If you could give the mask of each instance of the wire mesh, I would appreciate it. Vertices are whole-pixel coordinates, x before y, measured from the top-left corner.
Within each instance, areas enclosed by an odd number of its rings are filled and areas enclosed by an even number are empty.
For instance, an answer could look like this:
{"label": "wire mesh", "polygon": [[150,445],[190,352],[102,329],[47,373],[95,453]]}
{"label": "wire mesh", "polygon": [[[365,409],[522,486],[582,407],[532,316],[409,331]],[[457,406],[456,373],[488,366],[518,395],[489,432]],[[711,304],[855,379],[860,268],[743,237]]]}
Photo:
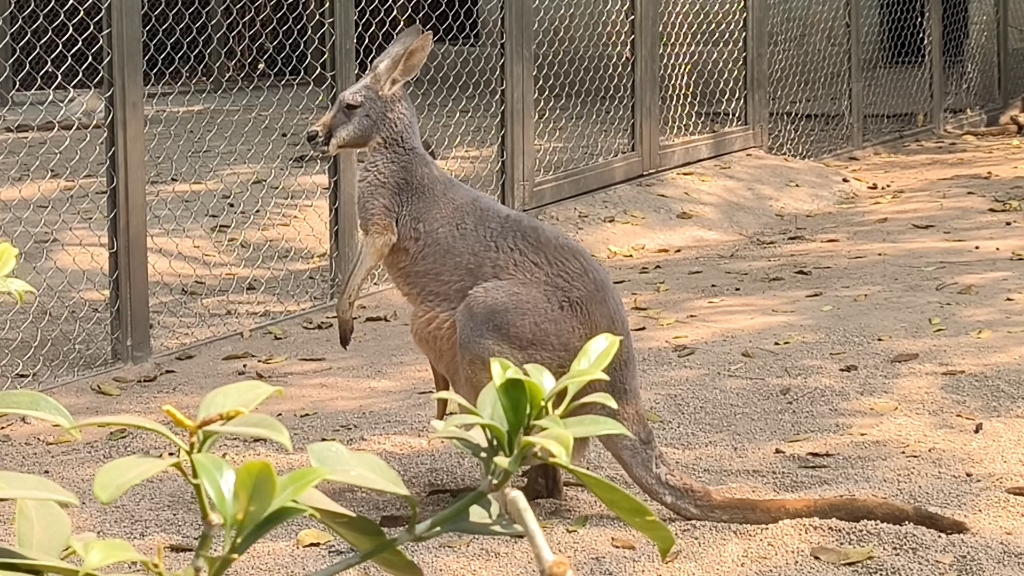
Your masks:
{"label": "wire mesh", "polygon": [[929,121],[932,101],[929,0],[854,0],[862,3],[862,63],[864,79],[864,141],[868,143],[926,126]]}
{"label": "wire mesh", "polygon": [[661,122],[661,142],[665,146],[687,138],[712,134],[746,124],[746,7],[744,3],[725,0],[710,2],[691,0],[663,0],[661,4],[660,80]]}
{"label": "wire mesh", "polygon": [[634,13],[623,2],[616,0],[569,0],[564,2],[535,1],[533,6],[535,51],[534,94],[536,174],[538,179],[617,158],[636,150],[633,128]]}
{"label": "wire mesh", "polygon": [[0,388],[37,386],[43,382],[72,377],[112,363],[111,348],[107,240],[107,146],[103,125],[107,95],[104,75],[108,56],[103,44],[104,12],[110,0],[38,1],[19,0],[1,3],[0,21],[10,37],[2,52],[7,61],[0,82],[8,96],[0,107],[0,241],[10,241],[22,252],[16,275],[38,289],[38,296],[18,308],[5,296],[0,302]]}
{"label": "wire mesh", "polygon": [[850,141],[850,45],[848,4],[845,0],[767,0],[768,19],[769,152],[799,158],[818,157],[846,148]]}
{"label": "wire mesh", "polygon": [[331,26],[324,1],[301,3],[265,0],[213,3],[194,0],[153,0],[143,3],[145,78],[147,84],[146,129],[150,307],[153,350],[163,351],[234,332],[305,310],[329,299],[329,225],[327,161],[310,155],[303,135],[312,118],[326,110],[330,93],[324,82],[313,82],[327,71],[324,31]]}
{"label": "wire mesh", "polygon": [[1010,99],[1018,101],[1024,94],[1024,1],[1018,0],[1009,0],[1008,5],[1007,23],[1008,29],[1008,86]]}
{"label": "wire mesh", "polygon": [[[356,34],[359,71],[365,71],[371,61],[387,47],[396,34],[414,23],[433,33],[434,50],[408,91],[419,116],[421,135],[441,167],[456,178],[484,193],[498,199],[504,185],[503,117],[504,111],[504,0],[414,0],[397,3],[392,0],[358,0],[356,4]],[[374,290],[389,283],[382,269],[378,267],[363,291]]]}
{"label": "wire mesh", "polygon": [[944,0],[942,20],[943,30],[943,53],[946,94],[945,111],[947,121],[956,115],[982,111],[999,104],[997,29],[996,0]]}

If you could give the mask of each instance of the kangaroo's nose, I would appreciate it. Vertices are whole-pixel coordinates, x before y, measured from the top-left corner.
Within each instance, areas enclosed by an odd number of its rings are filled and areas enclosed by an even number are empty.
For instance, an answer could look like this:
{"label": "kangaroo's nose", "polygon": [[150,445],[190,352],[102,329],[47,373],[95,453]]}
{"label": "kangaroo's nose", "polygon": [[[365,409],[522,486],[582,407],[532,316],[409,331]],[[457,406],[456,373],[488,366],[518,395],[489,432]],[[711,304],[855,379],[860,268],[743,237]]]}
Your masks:
{"label": "kangaroo's nose", "polygon": [[321,135],[319,130],[315,129],[312,129],[306,132],[306,141],[311,144],[316,142],[320,139]]}

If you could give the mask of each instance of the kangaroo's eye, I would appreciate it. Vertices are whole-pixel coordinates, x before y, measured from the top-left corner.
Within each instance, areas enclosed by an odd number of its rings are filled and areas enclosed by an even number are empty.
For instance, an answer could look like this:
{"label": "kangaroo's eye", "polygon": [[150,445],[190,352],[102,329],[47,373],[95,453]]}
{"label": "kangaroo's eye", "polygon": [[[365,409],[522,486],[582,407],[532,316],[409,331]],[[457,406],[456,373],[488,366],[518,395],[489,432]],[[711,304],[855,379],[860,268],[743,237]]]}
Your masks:
{"label": "kangaroo's eye", "polygon": [[362,105],[357,103],[351,102],[346,102],[343,107],[345,110],[350,112],[358,110],[361,106]]}

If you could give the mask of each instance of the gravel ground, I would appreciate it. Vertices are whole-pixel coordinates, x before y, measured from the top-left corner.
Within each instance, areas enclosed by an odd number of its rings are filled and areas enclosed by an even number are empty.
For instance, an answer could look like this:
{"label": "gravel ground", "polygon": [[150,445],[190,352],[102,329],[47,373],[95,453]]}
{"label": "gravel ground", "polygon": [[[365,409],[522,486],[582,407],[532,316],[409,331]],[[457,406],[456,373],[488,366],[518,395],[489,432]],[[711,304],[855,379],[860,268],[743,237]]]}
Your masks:
{"label": "gravel ground", "polygon": [[[570,487],[565,502],[539,505],[552,546],[572,560],[579,574],[792,576],[849,574],[999,576],[1024,573],[1024,499],[1006,494],[1006,487],[1024,484],[1024,363],[1024,262],[1013,260],[1013,251],[1024,252],[1021,212],[991,212],[1024,193],[1021,147],[1006,139],[916,143],[824,164],[790,161],[755,152],[733,155],[549,208],[539,216],[576,236],[612,270],[627,306],[649,309],[631,311],[646,404],[661,419],[653,427],[675,466],[728,494],[764,496],[873,495],[921,504],[965,520],[973,532],[949,537],[919,528],[804,520],[754,527],[679,521],[657,506],[677,536],[679,556],[669,565],[659,564],[654,547],[605,512],[583,489]],[[218,384],[259,376],[288,390],[265,406],[292,428],[297,451],[290,455],[264,443],[224,443],[237,457],[269,457],[284,471],[305,464],[304,444],[328,437],[380,455],[398,470],[431,513],[450,503],[450,495],[430,491],[472,484],[477,469],[459,453],[427,440],[432,409],[430,371],[408,336],[409,309],[394,291],[363,300],[354,345],[346,352],[337,347],[335,331],[302,329],[301,319],[284,324],[285,340],[261,332],[204,346],[190,360],[168,360],[120,372],[120,380],[175,369],[149,383],[125,384],[116,399],[95,394],[86,382],[53,391],[77,416],[129,412],[164,419],[156,407],[167,401],[193,411],[204,393]],[[103,461],[138,451],[159,452],[164,446],[139,433],[115,441],[94,430],[79,444],[46,444],[54,430],[15,421],[0,432],[3,468],[43,473],[83,497],[84,507],[71,511],[78,530],[128,538],[149,552],[160,542],[190,542],[198,535],[196,515],[177,512],[187,486],[169,474],[130,492],[116,505],[105,509],[90,499],[92,474]],[[429,575],[530,574],[533,563],[523,540],[445,538],[409,549]],[[300,550],[294,536],[309,523],[297,522],[271,534],[238,563],[235,574],[302,574],[349,552],[341,543]],[[877,546],[878,558],[853,566],[830,566],[809,556],[814,545]],[[329,495],[372,517],[403,512],[395,500],[330,486]],[[595,449],[586,465],[638,492],[604,450]],[[241,351],[290,357],[280,365],[220,358]],[[589,526],[575,533],[566,529],[580,515],[591,515]],[[636,551],[612,547],[612,538],[634,539]],[[635,253],[609,259],[609,245]],[[892,363],[896,354],[919,354],[912,362]],[[176,553],[171,560],[181,566],[189,555]]]}

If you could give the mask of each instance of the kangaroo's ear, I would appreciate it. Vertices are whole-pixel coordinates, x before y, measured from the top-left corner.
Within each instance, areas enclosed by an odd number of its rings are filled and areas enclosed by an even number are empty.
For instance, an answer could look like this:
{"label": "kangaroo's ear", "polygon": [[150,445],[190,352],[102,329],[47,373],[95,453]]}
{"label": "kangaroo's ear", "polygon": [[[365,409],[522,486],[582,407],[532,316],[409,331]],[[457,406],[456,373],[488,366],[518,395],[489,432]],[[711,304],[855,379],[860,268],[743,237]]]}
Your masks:
{"label": "kangaroo's ear", "polygon": [[402,51],[387,61],[381,63],[377,71],[381,95],[387,95],[392,93],[404,84],[416,76],[425,62],[433,46],[432,33],[428,32],[420,35],[414,40]]}

